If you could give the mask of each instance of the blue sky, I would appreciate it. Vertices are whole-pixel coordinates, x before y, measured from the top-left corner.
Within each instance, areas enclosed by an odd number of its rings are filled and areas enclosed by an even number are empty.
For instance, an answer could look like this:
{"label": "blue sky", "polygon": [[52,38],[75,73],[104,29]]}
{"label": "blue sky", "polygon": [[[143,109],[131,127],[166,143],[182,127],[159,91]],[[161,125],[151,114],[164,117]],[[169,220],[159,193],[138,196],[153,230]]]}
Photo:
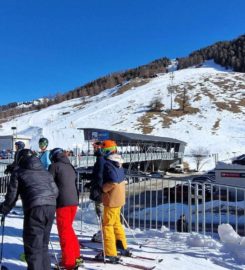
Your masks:
{"label": "blue sky", "polygon": [[192,51],[206,46],[218,41],[234,39],[245,32],[245,21],[244,16],[245,4],[244,0],[141,0],[17,0],[0,1],[0,97],[0,105],[16,101],[26,101],[60,92],[66,92],[109,73],[135,67],[165,56],[172,58],[186,56]]}

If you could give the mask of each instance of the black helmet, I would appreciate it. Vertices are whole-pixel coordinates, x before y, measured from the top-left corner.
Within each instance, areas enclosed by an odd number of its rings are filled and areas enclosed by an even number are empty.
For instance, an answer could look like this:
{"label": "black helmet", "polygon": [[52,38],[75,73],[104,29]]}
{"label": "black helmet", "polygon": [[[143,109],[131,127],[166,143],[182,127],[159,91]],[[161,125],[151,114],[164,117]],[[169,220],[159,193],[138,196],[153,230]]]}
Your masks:
{"label": "black helmet", "polygon": [[49,143],[47,138],[40,138],[39,141],[39,147],[45,148],[48,146],[48,142]]}
{"label": "black helmet", "polygon": [[28,158],[31,157],[35,154],[29,149],[23,149],[19,151],[17,155],[17,159],[16,160],[18,165],[19,165],[25,161],[27,157]]}
{"label": "black helmet", "polygon": [[24,149],[25,147],[25,146],[24,142],[20,141],[16,141],[18,142],[15,142],[16,147],[17,145],[18,150]]}
{"label": "black helmet", "polygon": [[49,156],[50,161],[53,162],[57,156],[57,154],[62,153],[63,153],[63,149],[61,148],[55,148],[51,150]]}

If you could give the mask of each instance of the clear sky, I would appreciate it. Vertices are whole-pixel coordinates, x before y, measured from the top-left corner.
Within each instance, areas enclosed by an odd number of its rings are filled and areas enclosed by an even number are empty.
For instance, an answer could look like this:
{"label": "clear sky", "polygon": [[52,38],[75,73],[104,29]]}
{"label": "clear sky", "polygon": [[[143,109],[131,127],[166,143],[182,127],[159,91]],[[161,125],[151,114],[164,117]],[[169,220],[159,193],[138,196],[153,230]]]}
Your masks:
{"label": "clear sky", "polygon": [[84,0],[2,0],[0,6],[0,105],[16,101],[27,101],[59,92],[66,92],[109,73],[135,67],[165,56],[171,58],[186,56],[192,51],[212,44],[218,41],[233,39],[245,33],[245,0],[239,0]]}

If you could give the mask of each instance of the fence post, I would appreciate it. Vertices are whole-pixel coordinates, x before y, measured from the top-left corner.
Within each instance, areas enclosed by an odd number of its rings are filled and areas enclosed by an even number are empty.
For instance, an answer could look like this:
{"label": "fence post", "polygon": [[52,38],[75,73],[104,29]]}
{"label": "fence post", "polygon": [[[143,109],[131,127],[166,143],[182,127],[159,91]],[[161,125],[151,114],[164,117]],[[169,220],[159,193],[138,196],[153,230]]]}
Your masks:
{"label": "fence post", "polygon": [[191,232],[192,232],[192,197],[191,182],[192,181],[188,180],[188,219],[189,221],[188,226],[189,226],[188,231]]}
{"label": "fence post", "polygon": [[199,230],[199,184],[195,184],[195,230],[198,234]]}

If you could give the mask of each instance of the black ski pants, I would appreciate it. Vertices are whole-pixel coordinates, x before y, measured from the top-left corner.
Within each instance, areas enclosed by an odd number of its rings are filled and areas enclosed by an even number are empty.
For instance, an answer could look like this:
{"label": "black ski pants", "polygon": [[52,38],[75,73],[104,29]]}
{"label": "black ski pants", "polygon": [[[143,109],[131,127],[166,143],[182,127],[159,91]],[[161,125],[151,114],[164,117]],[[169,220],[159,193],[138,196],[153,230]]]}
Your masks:
{"label": "black ski pants", "polygon": [[40,206],[32,208],[24,212],[24,224],[23,233],[24,249],[26,260],[28,265],[27,270],[50,270],[51,266],[50,257],[48,249],[50,234],[55,214],[56,207],[52,206],[44,205],[45,206]]}

